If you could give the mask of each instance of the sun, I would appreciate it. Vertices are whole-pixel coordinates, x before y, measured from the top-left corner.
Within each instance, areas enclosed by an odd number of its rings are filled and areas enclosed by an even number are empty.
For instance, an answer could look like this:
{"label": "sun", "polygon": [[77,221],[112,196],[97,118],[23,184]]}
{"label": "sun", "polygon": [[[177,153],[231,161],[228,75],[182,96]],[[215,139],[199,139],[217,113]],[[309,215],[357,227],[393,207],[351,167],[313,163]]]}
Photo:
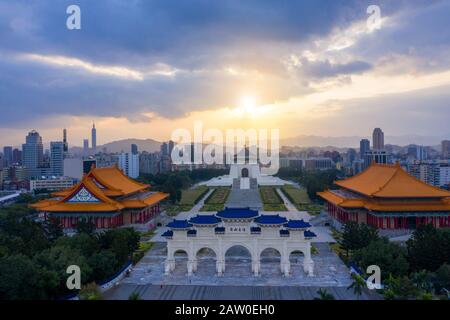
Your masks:
{"label": "sun", "polygon": [[258,99],[253,95],[248,94],[240,97],[238,101],[237,106],[233,111],[235,115],[240,116],[251,116],[257,114],[258,110]]}

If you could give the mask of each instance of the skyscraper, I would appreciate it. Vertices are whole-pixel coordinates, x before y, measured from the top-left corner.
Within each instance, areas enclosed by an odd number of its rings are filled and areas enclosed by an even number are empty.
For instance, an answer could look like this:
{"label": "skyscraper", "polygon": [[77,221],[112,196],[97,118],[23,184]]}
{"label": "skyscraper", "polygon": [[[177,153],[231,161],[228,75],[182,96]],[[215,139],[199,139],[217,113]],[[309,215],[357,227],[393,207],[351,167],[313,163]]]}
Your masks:
{"label": "skyscraper", "polygon": [[88,155],[89,151],[89,141],[88,139],[84,139],[83,142],[83,153],[84,155]]}
{"label": "skyscraper", "polygon": [[131,153],[134,154],[138,154],[138,146],[135,144],[131,144]]}
{"label": "skyscraper", "polygon": [[119,168],[128,176],[132,178],[136,178],[139,177],[139,156],[138,154],[126,153],[121,153],[118,160]]}
{"label": "skyscraper", "polygon": [[97,148],[96,139],[96,132],[95,123],[93,123],[93,126],[91,132],[91,136],[92,150],[95,154],[96,151],[96,146]]}
{"label": "skyscraper", "polygon": [[67,130],[65,127],[63,130],[63,142],[64,152],[68,152],[68,147],[67,134]]}
{"label": "skyscraper", "polygon": [[383,131],[379,128],[375,128],[373,132],[373,149],[376,151],[380,151],[384,150],[384,135]]}
{"label": "skyscraper", "polygon": [[445,159],[449,159],[450,157],[450,140],[444,140],[441,142],[442,152],[442,158]]}
{"label": "skyscraper", "polygon": [[58,142],[51,142],[50,145],[50,167],[53,174],[53,175],[58,176],[63,176],[64,172],[64,142],[56,141]]}
{"label": "skyscraper", "polygon": [[370,151],[370,141],[367,139],[362,139],[360,142],[360,159],[364,159],[364,156],[366,152]]}
{"label": "skyscraper", "polygon": [[13,150],[12,146],[5,146],[3,149],[3,158],[4,166],[6,167],[10,166],[13,162]]}
{"label": "skyscraper", "polygon": [[13,151],[13,163],[16,164],[21,165],[22,163],[22,151],[16,148]]}
{"label": "skyscraper", "polygon": [[27,135],[26,139],[26,143],[22,145],[22,163],[28,170],[29,177],[36,177],[41,175],[40,169],[43,165],[43,148],[42,139],[37,131],[33,130]]}

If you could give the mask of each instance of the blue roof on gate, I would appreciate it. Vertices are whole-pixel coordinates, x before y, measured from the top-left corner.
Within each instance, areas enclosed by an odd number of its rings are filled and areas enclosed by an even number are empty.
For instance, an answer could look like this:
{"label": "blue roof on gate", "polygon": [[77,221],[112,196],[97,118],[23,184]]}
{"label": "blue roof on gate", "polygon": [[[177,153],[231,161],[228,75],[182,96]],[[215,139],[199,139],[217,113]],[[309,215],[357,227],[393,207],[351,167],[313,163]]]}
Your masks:
{"label": "blue roof on gate", "polygon": [[287,224],[285,226],[289,229],[302,229],[311,227],[311,226],[307,221],[306,223],[303,219],[301,220],[289,220]]}
{"label": "blue roof on gate", "polygon": [[216,233],[224,233],[225,231],[225,227],[216,227],[215,230]]}
{"label": "blue roof on gate", "polygon": [[171,237],[173,236],[173,232],[172,230],[169,230],[165,231],[162,235],[162,237]]}
{"label": "blue roof on gate", "polygon": [[314,232],[307,230],[305,231],[304,232],[304,237],[307,238],[311,238],[316,237],[316,234]]}
{"label": "blue roof on gate", "polygon": [[197,230],[193,229],[195,230],[188,230],[187,233],[188,236],[195,236],[197,234]]}
{"label": "blue roof on gate", "polygon": [[256,217],[259,215],[257,210],[253,210],[247,207],[245,208],[228,208],[228,207],[223,210],[219,211],[216,215],[218,217],[225,219],[251,219]]}
{"label": "blue roof on gate", "polygon": [[213,215],[198,215],[194,217],[192,217],[189,221],[189,223],[196,225],[214,225],[219,223],[220,221],[221,223],[221,219]]}
{"label": "blue roof on gate", "polygon": [[174,229],[187,229],[193,226],[186,220],[178,220],[174,219],[173,221],[168,224],[167,223],[167,227]]}
{"label": "blue roof on gate", "polygon": [[284,217],[279,216],[281,215],[261,215],[255,219],[255,221],[257,224],[268,225],[278,225],[285,224],[287,221],[288,220]]}

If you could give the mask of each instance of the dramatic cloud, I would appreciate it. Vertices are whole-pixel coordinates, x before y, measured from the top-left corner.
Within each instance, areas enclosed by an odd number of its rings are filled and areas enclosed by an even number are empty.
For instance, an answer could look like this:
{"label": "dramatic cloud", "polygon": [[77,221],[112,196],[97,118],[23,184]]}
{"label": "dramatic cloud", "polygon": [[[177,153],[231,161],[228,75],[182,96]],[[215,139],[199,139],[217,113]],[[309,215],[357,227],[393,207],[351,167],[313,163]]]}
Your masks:
{"label": "dramatic cloud", "polygon": [[[392,98],[392,88],[404,93],[413,84],[425,89],[426,76],[442,77],[435,84],[440,86],[446,83],[445,72],[450,69],[450,32],[448,14],[450,7],[449,1],[379,1],[382,18],[382,27],[377,31],[366,26],[368,1],[349,0],[309,1],[248,0],[244,1],[179,0],[41,1],[31,2],[24,0],[12,1],[0,0],[0,127],[28,127],[52,117],[106,117],[125,118],[132,122],[153,120],[159,117],[175,119],[200,111],[234,108],[240,95],[251,93],[257,95],[260,105],[271,104],[278,113],[274,116],[303,111],[301,107],[289,108],[283,106],[298,99],[324,106],[339,101],[338,106],[325,111],[330,118],[338,119],[347,110],[354,110],[354,100],[363,97],[391,106],[400,102]],[[79,4],[82,15],[82,29],[70,31],[66,27],[66,7],[71,4]],[[396,76],[396,83],[384,92],[378,88],[372,94],[361,87],[379,82],[379,77]],[[418,91],[413,101],[417,110],[432,102],[440,106],[447,100],[420,99],[422,91]],[[439,117],[449,116],[443,108],[434,106],[432,111]],[[432,131],[438,127],[423,123],[424,130]],[[409,84],[403,80],[412,75],[418,78]],[[408,116],[407,129],[417,120]],[[363,117],[371,117],[372,108]]]}

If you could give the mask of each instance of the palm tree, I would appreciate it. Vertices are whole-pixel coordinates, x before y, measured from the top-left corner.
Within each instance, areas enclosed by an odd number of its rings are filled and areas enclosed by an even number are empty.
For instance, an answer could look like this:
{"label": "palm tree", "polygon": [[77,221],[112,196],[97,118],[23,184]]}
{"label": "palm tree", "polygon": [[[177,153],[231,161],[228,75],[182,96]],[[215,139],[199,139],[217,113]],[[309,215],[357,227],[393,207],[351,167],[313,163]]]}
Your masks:
{"label": "palm tree", "polygon": [[132,292],[128,298],[128,300],[140,300],[140,294],[136,292],[133,292],[133,294]]}
{"label": "palm tree", "polygon": [[353,288],[353,291],[355,295],[356,295],[358,300],[362,294],[362,289],[366,286],[366,282],[363,277],[355,273],[352,274],[353,282],[347,289],[349,289],[348,290]]}
{"label": "palm tree", "polygon": [[335,297],[330,293],[328,293],[326,289],[322,289],[322,288],[318,290],[317,293],[319,296],[319,297],[314,298],[314,300],[335,300]]}

